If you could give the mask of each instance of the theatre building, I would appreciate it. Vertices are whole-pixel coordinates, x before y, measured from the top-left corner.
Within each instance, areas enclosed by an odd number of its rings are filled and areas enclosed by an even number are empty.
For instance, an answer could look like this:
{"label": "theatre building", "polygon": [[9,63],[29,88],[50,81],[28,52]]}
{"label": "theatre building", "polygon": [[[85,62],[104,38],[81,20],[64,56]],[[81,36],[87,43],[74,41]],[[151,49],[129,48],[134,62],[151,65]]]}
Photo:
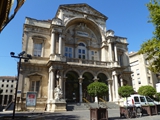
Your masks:
{"label": "theatre building", "polygon": [[54,91],[58,85],[62,91],[62,97],[61,99],[65,100],[66,104],[70,102],[82,103],[84,98],[91,102],[94,102],[94,98],[90,97],[87,93],[87,86],[91,83],[96,81],[103,82],[108,85],[109,90],[103,98],[104,100],[109,101],[117,102],[120,97],[118,94],[118,87],[125,85],[132,85],[131,78],[131,72],[129,68],[128,45],[127,38],[114,35],[114,30],[106,30],[106,22],[108,18],[104,15],[90,6],[86,4],[68,4],[64,5],[60,5],[56,13],[55,17],[51,20],[39,20],[27,17],[26,17],[23,29],[22,47],[22,51],[26,51],[26,53],[32,55],[32,59],[27,62],[22,61],[21,65],[20,82],[18,90],[21,90],[21,94],[22,108],[25,107],[26,93],[29,91],[37,91],[37,109],[44,109],[44,108],[48,111],[53,111],[54,101],[55,98]]}

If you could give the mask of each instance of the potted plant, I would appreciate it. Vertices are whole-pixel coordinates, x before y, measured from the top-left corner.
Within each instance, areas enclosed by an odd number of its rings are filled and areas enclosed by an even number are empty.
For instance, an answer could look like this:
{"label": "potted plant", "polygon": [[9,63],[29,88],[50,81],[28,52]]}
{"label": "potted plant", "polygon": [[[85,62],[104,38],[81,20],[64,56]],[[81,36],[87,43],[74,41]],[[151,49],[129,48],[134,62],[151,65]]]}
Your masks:
{"label": "potted plant", "polygon": [[[87,86],[87,91],[89,95],[95,97],[95,102],[99,103],[98,100],[98,98],[103,96],[107,94],[105,93],[108,93],[108,87],[105,83],[96,81],[92,83]],[[90,108],[90,119],[98,120],[101,119],[108,120],[108,113],[107,108],[100,108],[99,106],[96,108]]]}
{"label": "potted plant", "polygon": [[[146,86],[141,86],[138,90],[138,94],[151,97],[152,98],[154,97],[152,96],[156,94],[156,89],[153,87],[149,85],[144,85]],[[146,114],[150,115],[157,114],[157,106],[155,105],[151,105],[150,104],[142,106],[142,114],[148,113]]]}
{"label": "potted plant", "polygon": [[160,93],[156,93],[155,95],[156,99],[157,100],[159,104],[157,106],[157,112],[159,115],[160,111]]}
{"label": "potted plant", "polygon": [[[128,117],[128,110],[126,109],[128,109],[128,105],[127,104],[129,104],[127,102],[127,98],[132,94],[134,93],[133,87],[131,86],[126,85],[126,86],[119,87],[118,92],[118,94],[122,97],[126,99],[126,103],[127,106],[126,107],[124,107],[120,106],[120,117],[124,116],[127,117]],[[133,109],[133,107],[130,107],[129,109]]]}

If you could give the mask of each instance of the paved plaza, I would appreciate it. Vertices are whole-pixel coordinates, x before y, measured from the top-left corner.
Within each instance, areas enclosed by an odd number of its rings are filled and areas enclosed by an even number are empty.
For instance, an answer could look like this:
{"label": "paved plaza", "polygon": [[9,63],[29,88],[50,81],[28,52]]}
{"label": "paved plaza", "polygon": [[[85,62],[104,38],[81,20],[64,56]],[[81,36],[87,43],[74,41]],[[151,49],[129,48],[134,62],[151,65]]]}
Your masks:
{"label": "paved plaza", "polygon": [[[31,120],[32,119],[38,118],[35,120],[90,120],[90,111],[88,110],[81,110],[79,111],[72,111],[62,112],[50,113],[44,112],[46,113],[40,112],[16,112],[15,116],[30,116]],[[108,112],[109,120],[119,120],[123,119],[126,120],[124,119],[128,120],[125,118],[120,118],[119,111],[119,109],[108,109]],[[132,118],[130,119],[141,120],[160,120],[160,115],[155,115],[151,116],[144,116],[137,118]],[[8,111],[10,112],[0,112],[0,116],[12,116],[12,111]],[[1,117],[0,119],[1,120]]]}

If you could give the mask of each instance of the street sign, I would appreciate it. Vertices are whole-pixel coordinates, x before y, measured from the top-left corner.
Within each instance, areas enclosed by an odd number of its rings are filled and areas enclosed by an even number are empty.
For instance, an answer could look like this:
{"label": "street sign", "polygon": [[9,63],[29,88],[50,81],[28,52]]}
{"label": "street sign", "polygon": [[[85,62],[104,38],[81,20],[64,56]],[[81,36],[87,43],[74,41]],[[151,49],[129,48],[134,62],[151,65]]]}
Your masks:
{"label": "street sign", "polygon": [[35,107],[36,105],[37,93],[35,92],[27,92],[26,97],[26,107]]}

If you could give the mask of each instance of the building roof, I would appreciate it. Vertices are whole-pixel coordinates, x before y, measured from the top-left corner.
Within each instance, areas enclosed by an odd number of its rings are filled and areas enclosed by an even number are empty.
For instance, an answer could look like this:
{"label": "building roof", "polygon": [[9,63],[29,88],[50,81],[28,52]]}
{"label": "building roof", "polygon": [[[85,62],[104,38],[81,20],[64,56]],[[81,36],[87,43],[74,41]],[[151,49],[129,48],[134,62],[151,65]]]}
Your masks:
{"label": "building roof", "polygon": [[0,79],[10,79],[15,80],[17,78],[13,76],[0,76]]}

